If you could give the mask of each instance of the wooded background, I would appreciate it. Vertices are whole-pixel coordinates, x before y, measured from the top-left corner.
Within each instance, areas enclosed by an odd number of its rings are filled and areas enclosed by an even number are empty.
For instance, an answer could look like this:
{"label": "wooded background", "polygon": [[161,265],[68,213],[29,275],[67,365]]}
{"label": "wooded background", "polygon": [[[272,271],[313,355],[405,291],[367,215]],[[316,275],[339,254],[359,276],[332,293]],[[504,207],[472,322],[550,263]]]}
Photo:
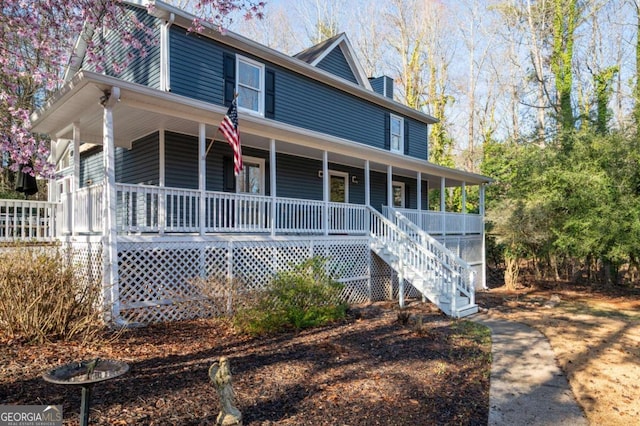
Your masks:
{"label": "wooded background", "polygon": [[[637,283],[640,252],[639,76],[640,46],[637,35],[640,22],[638,0],[505,0],[501,1],[439,0],[325,0],[268,1],[263,20],[243,21],[239,15],[229,28],[290,55],[341,32],[346,32],[368,76],[388,75],[394,79],[396,100],[440,119],[429,133],[430,161],[481,173],[496,179],[487,190],[488,256],[494,265],[505,267],[505,283],[515,287],[521,265],[529,264],[538,279],[582,281],[603,285],[628,285]],[[459,209],[460,198],[453,197],[448,209]]]}

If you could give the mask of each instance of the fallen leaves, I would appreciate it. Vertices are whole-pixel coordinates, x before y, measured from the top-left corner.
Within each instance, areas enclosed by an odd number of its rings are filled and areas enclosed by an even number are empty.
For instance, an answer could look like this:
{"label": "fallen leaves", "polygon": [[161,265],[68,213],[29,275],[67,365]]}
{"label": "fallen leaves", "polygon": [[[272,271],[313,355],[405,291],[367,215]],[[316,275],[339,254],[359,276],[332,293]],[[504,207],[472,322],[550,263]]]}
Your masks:
{"label": "fallen leaves", "polygon": [[91,408],[91,423],[98,425],[189,425],[214,424],[219,408],[217,397],[208,380],[207,371],[212,362],[224,355],[230,359],[238,407],[244,415],[244,425],[312,425],[341,424],[345,425],[402,424],[448,424],[486,424],[488,415],[489,365],[488,357],[478,357],[479,352],[489,353],[490,347],[460,336],[454,320],[445,319],[424,303],[410,303],[407,311],[415,317],[419,316],[424,333],[416,333],[411,323],[403,325],[397,322],[397,310],[393,303],[380,303],[354,309],[354,314],[345,322],[303,332],[255,338],[237,335],[216,320],[201,320],[166,324],[124,331],[116,338],[105,337],[104,341],[92,346],[73,344],[49,344],[36,347],[20,346],[0,347],[0,404],[60,404],[64,406],[65,424],[76,424],[80,405],[80,390],[47,384],[40,377],[44,371],[71,361],[98,357],[125,360],[131,369],[125,376],[95,385]]}

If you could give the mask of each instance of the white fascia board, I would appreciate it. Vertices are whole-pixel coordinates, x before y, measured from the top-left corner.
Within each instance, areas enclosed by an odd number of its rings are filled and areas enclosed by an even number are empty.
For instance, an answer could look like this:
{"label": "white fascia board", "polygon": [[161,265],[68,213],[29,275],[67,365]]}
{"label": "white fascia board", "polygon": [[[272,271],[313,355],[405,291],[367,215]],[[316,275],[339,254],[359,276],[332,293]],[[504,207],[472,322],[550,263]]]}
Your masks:
{"label": "white fascia board", "polygon": [[314,60],[310,65],[315,67],[331,52],[336,48],[340,48],[342,53],[343,54],[360,85],[373,92],[373,90],[368,79],[355,55],[355,52],[349,41],[347,36],[343,33]]}

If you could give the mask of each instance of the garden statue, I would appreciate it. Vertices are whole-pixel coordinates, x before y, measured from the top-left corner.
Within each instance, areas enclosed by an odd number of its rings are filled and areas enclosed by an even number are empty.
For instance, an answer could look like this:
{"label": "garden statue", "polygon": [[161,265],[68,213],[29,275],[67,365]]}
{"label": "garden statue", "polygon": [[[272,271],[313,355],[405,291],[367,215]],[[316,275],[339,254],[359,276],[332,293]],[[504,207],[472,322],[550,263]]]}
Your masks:
{"label": "garden statue", "polygon": [[219,362],[214,362],[209,369],[208,374],[220,398],[221,410],[216,421],[216,425],[229,426],[242,425],[242,413],[233,405],[235,396],[232,386],[229,362],[226,357],[221,357]]}

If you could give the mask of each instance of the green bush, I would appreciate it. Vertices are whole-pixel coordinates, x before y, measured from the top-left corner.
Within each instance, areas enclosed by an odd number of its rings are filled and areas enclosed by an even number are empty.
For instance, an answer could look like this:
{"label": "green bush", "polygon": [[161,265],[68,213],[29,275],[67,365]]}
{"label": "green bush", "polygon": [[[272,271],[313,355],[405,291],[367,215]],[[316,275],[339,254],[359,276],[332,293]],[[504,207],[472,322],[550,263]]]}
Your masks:
{"label": "green bush", "polygon": [[343,285],[337,282],[326,269],[327,259],[316,256],[296,265],[290,270],[277,273],[267,289],[257,295],[255,304],[239,309],[234,318],[234,323],[239,330],[253,335],[276,332],[291,328],[298,330],[322,325],[345,317],[347,306],[340,298]]}
{"label": "green bush", "polygon": [[87,281],[76,271],[60,248],[53,246],[23,246],[13,247],[0,247],[0,332],[9,338],[38,343],[51,340],[93,337],[101,326],[97,305],[100,295],[99,283]]}

